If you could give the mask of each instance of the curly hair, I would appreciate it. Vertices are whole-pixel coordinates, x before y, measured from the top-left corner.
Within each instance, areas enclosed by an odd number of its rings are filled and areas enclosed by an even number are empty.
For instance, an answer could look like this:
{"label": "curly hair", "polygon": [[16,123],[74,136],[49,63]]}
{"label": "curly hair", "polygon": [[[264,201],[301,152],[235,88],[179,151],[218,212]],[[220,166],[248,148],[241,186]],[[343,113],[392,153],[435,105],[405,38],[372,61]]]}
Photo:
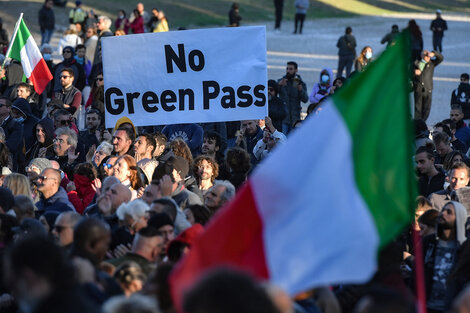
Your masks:
{"label": "curly hair", "polygon": [[235,147],[228,150],[226,156],[226,163],[228,167],[229,168],[234,172],[238,172],[247,173],[251,168],[251,162],[250,155],[244,149],[237,147]]}
{"label": "curly hair", "polygon": [[190,149],[184,140],[178,138],[170,142],[169,146],[170,148],[176,156],[178,156],[182,157],[188,161],[190,167],[193,163],[193,157]]}
{"label": "curly hair", "polygon": [[219,166],[218,164],[213,158],[206,155],[200,155],[194,160],[193,167],[193,172],[194,176],[198,179],[200,178],[198,174],[199,168],[202,164],[203,161],[207,161],[210,165],[212,167],[212,171],[211,182],[214,182],[215,178],[218,177],[219,173]]}
{"label": "curly hair", "polygon": [[117,159],[115,163],[116,165],[121,159],[125,160],[128,166],[129,170],[131,174],[129,178],[131,185],[131,186],[134,190],[138,190],[139,188],[144,187],[144,185],[139,175],[137,164],[135,160],[132,156],[125,154]]}

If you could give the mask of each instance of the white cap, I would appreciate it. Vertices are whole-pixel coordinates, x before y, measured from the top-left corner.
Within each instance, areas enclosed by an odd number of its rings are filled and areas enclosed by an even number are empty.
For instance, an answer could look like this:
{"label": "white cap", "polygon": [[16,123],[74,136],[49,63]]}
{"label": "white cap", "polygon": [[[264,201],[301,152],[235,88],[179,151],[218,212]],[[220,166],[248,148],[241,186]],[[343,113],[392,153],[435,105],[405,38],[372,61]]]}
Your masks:
{"label": "white cap", "polygon": [[437,14],[441,14],[442,13],[440,9],[437,9],[436,12]]}

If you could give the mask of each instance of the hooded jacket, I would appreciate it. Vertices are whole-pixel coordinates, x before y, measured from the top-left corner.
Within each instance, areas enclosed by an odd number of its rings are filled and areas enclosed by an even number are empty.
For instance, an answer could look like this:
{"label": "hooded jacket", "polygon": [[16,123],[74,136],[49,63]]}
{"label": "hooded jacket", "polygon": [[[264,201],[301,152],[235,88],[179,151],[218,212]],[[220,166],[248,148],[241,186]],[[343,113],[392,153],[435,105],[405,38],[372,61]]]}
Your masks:
{"label": "hooded jacket", "polygon": [[470,117],[470,84],[468,83],[460,83],[458,87],[454,90],[452,91],[450,104],[459,104],[463,107],[462,108],[464,115],[464,119],[469,119]]}
{"label": "hooded jacket", "polygon": [[[313,87],[309,97],[310,103],[317,103],[323,98],[329,94],[334,78],[332,70],[329,68],[326,68],[322,69],[319,75],[319,82],[316,83]],[[320,83],[322,82],[321,77],[323,72],[327,71],[325,72],[327,72],[329,77],[330,77],[329,81],[325,84]]]}
{"label": "hooded jacket", "polygon": [[[54,156],[53,143],[54,130],[54,126],[53,122],[50,118],[46,117],[35,124],[31,132],[34,137],[35,141],[31,146],[27,146],[26,159],[27,165],[33,159],[39,157],[39,150],[44,147],[47,147],[45,158],[52,157]],[[42,126],[45,132],[45,140],[44,144],[39,143],[36,138],[35,131],[36,127],[38,124]]]}
{"label": "hooded jacket", "polygon": [[28,101],[22,98],[17,98],[12,105],[12,109],[15,109],[21,112],[25,116],[25,120],[22,122],[23,126],[23,136],[24,142],[26,149],[34,144],[35,140],[35,135],[33,131],[35,127],[39,120],[33,115],[31,110],[31,106]]}

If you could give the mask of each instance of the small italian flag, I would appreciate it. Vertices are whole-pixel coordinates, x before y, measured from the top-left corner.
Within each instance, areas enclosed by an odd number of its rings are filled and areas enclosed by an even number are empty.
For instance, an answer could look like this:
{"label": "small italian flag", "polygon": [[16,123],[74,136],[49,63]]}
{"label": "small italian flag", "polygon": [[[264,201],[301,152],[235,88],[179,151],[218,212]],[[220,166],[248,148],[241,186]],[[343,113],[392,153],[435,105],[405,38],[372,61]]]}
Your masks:
{"label": "small italian flag", "polygon": [[324,104],[318,114],[307,118],[299,129],[294,130],[284,145],[276,148],[272,155],[259,165],[234,200],[218,213],[184,259],[175,268],[170,281],[175,304],[179,307],[182,295],[204,272],[217,266],[231,266],[251,273],[260,279],[267,279],[293,295],[314,287],[345,283],[360,283],[368,281],[376,271],[378,252],[412,222],[416,189],[413,162],[413,134],[409,98],[409,35],[405,33],[362,73],[358,74]]}
{"label": "small italian flag", "polygon": [[48,83],[53,77],[49,70],[47,65],[33,37],[26,26],[21,15],[15,27],[12,41],[8,50],[6,57],[20,61],[22,65],[23,71],[26,77],[33,83],[34,89],[38,94],[42,94]]}

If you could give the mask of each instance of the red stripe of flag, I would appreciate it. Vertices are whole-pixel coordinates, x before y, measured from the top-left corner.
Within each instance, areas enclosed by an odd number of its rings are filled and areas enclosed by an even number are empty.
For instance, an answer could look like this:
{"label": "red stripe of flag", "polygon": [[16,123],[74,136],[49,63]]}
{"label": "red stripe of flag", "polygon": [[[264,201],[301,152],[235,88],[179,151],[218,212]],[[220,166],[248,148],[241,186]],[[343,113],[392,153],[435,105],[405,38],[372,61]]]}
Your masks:
{"label": "red stripe of flag", "polygon": [[53,77],[44,59],[42,58],[36,65],[31,74],[30,80],[33,84],[35,90],[37,94],[42,94],[47,85],[52,79]]}

